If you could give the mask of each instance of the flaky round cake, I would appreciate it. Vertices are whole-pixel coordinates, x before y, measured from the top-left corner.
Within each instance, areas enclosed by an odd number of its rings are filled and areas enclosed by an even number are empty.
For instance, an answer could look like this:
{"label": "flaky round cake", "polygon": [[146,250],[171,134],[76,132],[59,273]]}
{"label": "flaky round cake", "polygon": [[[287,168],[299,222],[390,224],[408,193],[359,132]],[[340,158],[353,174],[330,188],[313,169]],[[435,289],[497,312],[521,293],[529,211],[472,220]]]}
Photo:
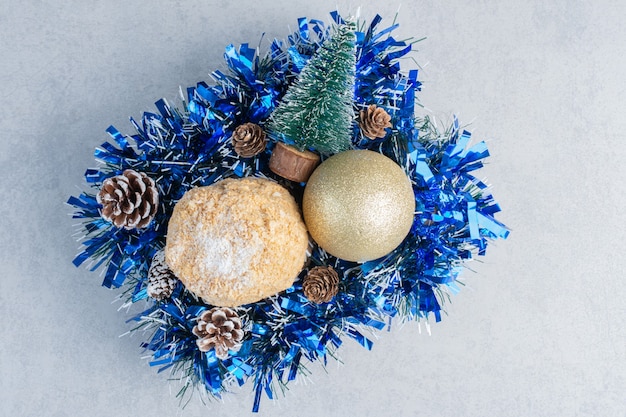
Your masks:
{"label": "flaky round cake", "polygon": [[248,177],[241,179],[226,179],[209,186],[192,189],[186,192],[175,206],[169,223],[165,253],[166,263],[187,288],[208,303],[217,306],[233,307],[257,301],[277,293],[291,286],[304,265],[308,244],[308,234],[296,202],[286,189],[274,182],[265,179]]}

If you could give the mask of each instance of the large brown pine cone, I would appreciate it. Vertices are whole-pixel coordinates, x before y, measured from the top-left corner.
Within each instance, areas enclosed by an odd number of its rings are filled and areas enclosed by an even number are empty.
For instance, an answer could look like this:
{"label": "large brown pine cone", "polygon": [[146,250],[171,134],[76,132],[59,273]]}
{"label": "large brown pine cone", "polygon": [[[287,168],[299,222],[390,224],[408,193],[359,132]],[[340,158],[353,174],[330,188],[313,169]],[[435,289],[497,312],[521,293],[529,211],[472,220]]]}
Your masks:
{"label": "large brown pine cone", "polygon": [[385,129],[393,126],[390,122],[391,117],[385,110],[374,105],[369,105],[367,109],[360,111],[360,119],[359,124],[363,135],[371,139],[383,138],[387,133]]}
{"label": "large brown pine cone", "polygon": [[196,325],[191,332],[198,337],[196,342],[200,351],[206,352],[211,349],[215,349],[216,356],[221,359],[227,359],[229,349],[236,351],[241,347],[241,342],[244,336],[241,320],[235,311],[226,307],[215,307],[211,309],[203,312],[199,317]]}
{"label": "large brown pine cone", "polygon": [[108,178],[104,181],[101,189],[97,196],[98,203],[102,205],[101,215],[104,219],[113,223],[116,227],[128,229],[141,228],[145,227],[150,223],[157,211],[159,198],[157,189],[154,181],[144,173],[139,173],[128,168],[120,175]]}
{"label": "large brown pine cone", "polygon": [[304,279],[302,286],[305,297],[311,301],[318,304],[329,302],[338,292],[339,277],[336,271],[330,266],[319,266],[312,268]]}
{"label": "large brown pine cone", "polygon": [[264,151],[266,147],[266,135],[262,128],[258,125],[253,123],[246,123],[237,127],[234,131],[231,140],[236,153],[240,156],[246,158],[252,157]]}
{"label": "large brown pine cone", "polygon": [[177,284],[178,280],[174,274],[166,264],[165,259],[164,250],[158,250],[154,256],[148,271],[148,279],[147,294],[153,298],[160,301],[169,298],[173,292]]}

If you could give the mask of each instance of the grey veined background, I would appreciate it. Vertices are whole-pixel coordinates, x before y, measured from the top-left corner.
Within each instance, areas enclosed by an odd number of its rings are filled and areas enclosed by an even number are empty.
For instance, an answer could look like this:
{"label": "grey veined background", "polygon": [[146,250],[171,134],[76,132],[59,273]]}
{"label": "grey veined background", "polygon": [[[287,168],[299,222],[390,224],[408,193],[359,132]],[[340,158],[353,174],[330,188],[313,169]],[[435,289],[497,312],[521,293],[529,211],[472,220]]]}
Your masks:
{"label": "grey veined background", "polygon": [[[463,275],[467,285],[452,301],[442,322],[431,324],[431,335],[413,323],[382,333],[370,353],[349,340],[339,351],[344,365],[330,364],[327,372],[315,364],[311,378],[294,385],[280,402],[263,401],[260,416],[626,416],[625,255],[626,97],[626,4],[622,1],[490,1],[404,0],[400,8],[398,37],[428,37],[403,67],[421,67],[423,111],[445,121],[456,113],[477,140],[487,140],[492,156],[483,171],[504,211],[499,218],[514,230],[508,240],[498,242]],[[78,191],[85,168],[93,166],[93,148],[108,138],[104,131],[112,123],[125,133],[133,133],[128,118],[154,109],[153,103],[162,96],[176,103],[178,90],[208,78],[208,73],[221,67],[224,46],[246,42],[256,45],[264,31],[263,47],[295,30],[298,16],[323,19],[335,8],[348,15],[360,5],[363,18],[379,13],[391,24],[399,2],[293,1],[280,0],[230,1],[0,1],[0,414],[4,416],[249,416],[252,403],[251,385],[208,406],[194,400],[181,412],[173,395],[178,386],[141,360],[140,337],[118,337],[129,329],[113,301],[117,293],[100,287],[100,275],[72,267],[71,261],[77,250],[65,200]]]}

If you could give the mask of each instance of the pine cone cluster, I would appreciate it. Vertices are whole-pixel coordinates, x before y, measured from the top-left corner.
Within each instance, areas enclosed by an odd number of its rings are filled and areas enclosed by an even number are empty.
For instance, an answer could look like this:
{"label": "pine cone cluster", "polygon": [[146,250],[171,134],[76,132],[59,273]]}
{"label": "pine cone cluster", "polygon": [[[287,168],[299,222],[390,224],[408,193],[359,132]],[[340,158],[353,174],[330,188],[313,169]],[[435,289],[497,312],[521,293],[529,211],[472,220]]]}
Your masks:
{"label": "pine cone cluster", "polygon": [[161,301],[170,297],[176,287],[178,280],[165,261],[165,254],[164,250],[158,250],[154,256],[148,271],[148,279],[147,294],[154,299]]}
{"label": "pine cone cluster", "polygon": [[336,271],[330,266],[318,266],[313,268],[312,268],[304,279],[302,284],[303,292],[306,298],[315,303],[318,304],[329,302],[338,292],[339,277]]}
{"label": "pine cone cluster", "polygon": [[102,217],[119,228],[131,229],[146,227],[152,220],[157,211],[159,198],[157,189],[154,181],[144,173],[139,173],[128,168],[122,174],[105,179],[101,189],[97,196],[97,202],[103,206],[101,213]]}
{"label": "pine cone cluster", "polygon": [[363,135],[370,139],[384,138],[387,133],[385,129],[386,128],[392,127],[391,121],[391,117],[385,110],[374,105],[369,105],[367,109],[360,111],[360,120],[359,124]]}
{"label": "pine cone cluster", "polygon": [[266,147],[266,135],[262,128],[258,125],[253,123],[246,123],[237,127],[234,131],[231,139],[235,152],[240,156],[245,158],[252,157],[264,151]]}
{"label": "pine cone cluster", "polygon": [[229,350],[239,350],[244,335],[241,320],[235,311],[226,307],[215,307],[211,309],[204,311],[199,317],[196,325],[191,332],[198,337],[196,342],[200,351],[206,352],[211,349],[215,349],[216,356],[221,359],[227,359]]}

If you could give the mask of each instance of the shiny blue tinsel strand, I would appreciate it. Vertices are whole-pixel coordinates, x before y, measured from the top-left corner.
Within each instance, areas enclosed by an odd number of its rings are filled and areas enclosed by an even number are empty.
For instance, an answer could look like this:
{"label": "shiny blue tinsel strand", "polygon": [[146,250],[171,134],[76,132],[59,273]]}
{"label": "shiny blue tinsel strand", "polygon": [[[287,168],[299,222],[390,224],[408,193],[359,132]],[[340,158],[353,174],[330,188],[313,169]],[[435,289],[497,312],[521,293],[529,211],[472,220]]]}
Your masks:
{"label": "shiny blue tinsel strand", "polygon": [[[133,331],[148,330],[152,335],[142,346],[152,354],[150,365],[173,372],[183,383],[179,395],[185,398],[189,388],[202,390],[218,399],[233,383],[241,385],[252,378],[255,394],[253,411],[258,411],[263,392],[270,398],[305,370],[304,361],[327,363],[346,335],[370,350],[373,344],[366,333],[385,328],[395,316],[403,320],[440,319],[444,294],[457,291],[457,278],[465,261],[485,252],[489,239],[506,238],[509,230],[493,217],[500,209],[485,184],[472,175],[488,155],[484,141],[470,146],[470,133],[461,129],[456,119],[450,128],[440,132],[428,118],[415,119],[416,92],[421,90],[417,69],[401,73],[399,60],[411,51],[412,44],[390,36],[397,24],[379,31],[380,15],[356,33],[357,58],[354,103],[356,113],[371,104],[384,108],[392,117],[392,127],[385,138],[374,140],[363,138],[355,122],[352,141],[354,148],[378,151],[397,161],[412,181],[417,207],[414,223],[404,242],[386,257],[359,265],[332,257],[314,245],[307,265],[292,287],[272,297],[237,308],[247,333],[240,350],[221,361],[213,351],[199,352],[192,330],[200,313],[210,307],[178,283],[170,299],[157,302],[147,297],[147,271],[154,253],[165,245],[166,228],[175,203],[191,188],[208,185],[229,177],[258,176],[272,178],[288,188],[299,202],[304,187],[278,178],[267,168],[273,145],[253,158],[240,158],[232,149],[229,139],[235,127],[250,121],[263,127],[291,84],[329,33],[329,28],[319,20],[298,19],[298,30],[283,41],[273,40],[265,56],[246,45],[226,47],[227,72],[212,72],[213,84],[201,82],[185,91],[184,110],[178,110],[163,100],[156,102],[156,113],[145,113],[140,121],[130,120],[137,133],[126,137],[113,127],[106,130],[112,138],[94,151],[101,167],[87,170],[84,176],[93,189],[68,200],[81,224],[82,249],[73,262],[78,266],[88,262],[92,270],[104,268],[104,287],[124,287],[128,305],[144,300],[147,309],[128,320],[137,324]],[[128,169],[142,172],[154,179],[159,190],[160,206],[154,221],[145,229],[123,230],[102,219],[95,196],[103,181]],[[330,302],[318,305],[307,301],[300,285],[310,266],[331,265],[340,275],[340,291]],[[336,12],[331,13],[335,25],[344,21]]]}

